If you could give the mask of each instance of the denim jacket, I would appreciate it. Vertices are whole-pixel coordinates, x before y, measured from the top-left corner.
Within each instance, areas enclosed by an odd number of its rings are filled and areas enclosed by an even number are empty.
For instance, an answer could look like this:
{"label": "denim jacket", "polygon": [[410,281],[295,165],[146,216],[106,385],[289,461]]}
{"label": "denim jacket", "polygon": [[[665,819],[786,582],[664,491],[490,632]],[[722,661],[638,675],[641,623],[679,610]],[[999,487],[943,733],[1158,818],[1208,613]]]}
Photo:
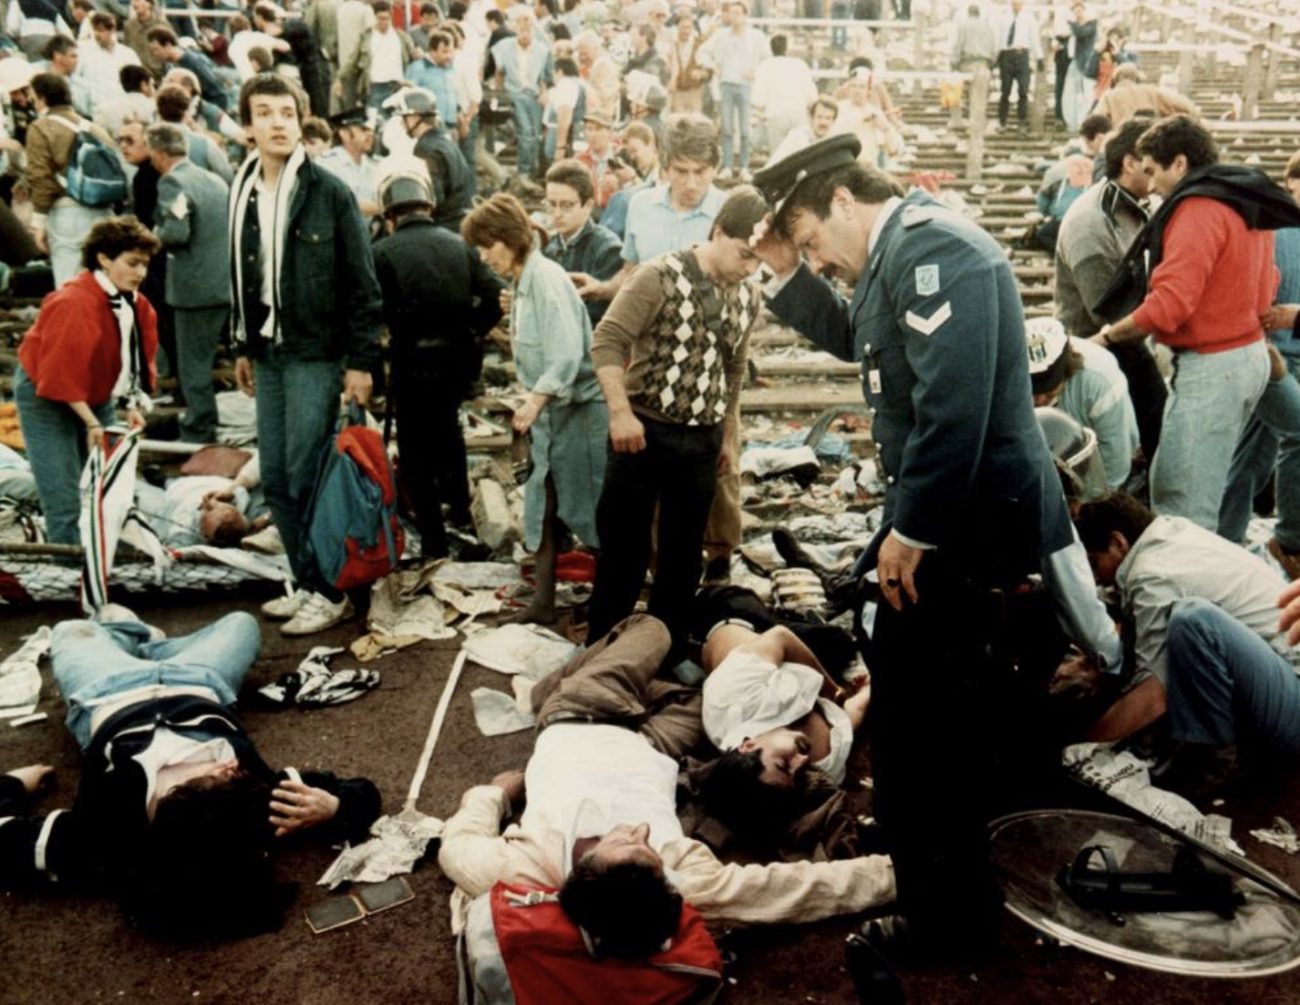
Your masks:
{"label": "denim jacket", "polygon": [[[378,357],[382,302],[366,228],[350,189],[339,177],[307,160],[301,165],[291,200],[279,286],[279,347],[285,355],[302,360],[333,360],[344,358],[349,369],[367,369]],[[237,350],[255,355],[265,343],[252,338]],[[258,293],[250,287],[237,293],[250,302]],[[240,234],[232,234],[232,240],[241,240]]]}
{"label": "denim jacket", "polygon": [[519,378],[530,391],[551,396],[561,402],[578,403],[598,399],[601,394],[590,358],[592,330],[588,315],[576,290],[562,267],[548,259],[535,246],[515,286],[512,310],[512,335]]}

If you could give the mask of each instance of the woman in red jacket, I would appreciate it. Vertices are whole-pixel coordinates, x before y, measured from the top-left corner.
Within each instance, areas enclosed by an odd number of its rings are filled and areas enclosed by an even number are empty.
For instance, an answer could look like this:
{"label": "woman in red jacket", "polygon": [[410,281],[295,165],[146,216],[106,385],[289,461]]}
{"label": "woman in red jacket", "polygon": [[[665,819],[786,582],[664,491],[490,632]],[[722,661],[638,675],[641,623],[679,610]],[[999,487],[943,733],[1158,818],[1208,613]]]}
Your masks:
{"label": "woman in red jacket", "polygon": [[144,425],[140,405],[155,382],[154,360],[157,348],[156,314],[148,300],[136,292],[160,243],[134,216],[105,219],[93,225],[83,246],[83,271],[44,299],[36,322],[21,342],[14,389],[22,431],[45,518],[47,537],[51,543],[79,544],[80,478],[90,447],[103,442],[104,426],[115,421],[117,407],[125,408],[130,426]]}

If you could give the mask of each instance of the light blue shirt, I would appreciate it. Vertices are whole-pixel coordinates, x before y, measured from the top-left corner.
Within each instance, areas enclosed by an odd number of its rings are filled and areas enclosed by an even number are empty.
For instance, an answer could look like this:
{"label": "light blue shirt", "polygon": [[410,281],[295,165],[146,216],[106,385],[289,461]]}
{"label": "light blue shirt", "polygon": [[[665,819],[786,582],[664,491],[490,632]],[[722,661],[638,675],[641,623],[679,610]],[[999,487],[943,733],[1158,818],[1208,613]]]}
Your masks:
{"label": "light blue shirt", "polygon": [[439,117],[445,127],[455,126],[459,110],[459,104],[451,67],[440,67],[426,56],[408,65],[406,75],[407,80],[415,86],[427,89],[433,93],[437,102]]}
{"label": "light blue shirt", "polygon": [[379,178],[378,161],[365,154],[357,164],[343,147],[335,146],[317,158],[316,163],[325,168],[345,182],[358,202],[378,203],[378,184]]}
{"label": "light blue shirt", "polygon": [[623,260],[633,263],[648,261],[664,253],[686,249],[693,244],[708,241],[713,222],[726,198],[724,192],[711,185],[700,204],[691,210],[680,212],[671,206],[668,185],[663,184],[637,193],[630,199],[624,237]]}
{"label": "light blue shirt", "polygon": [[592,330],[588,313],[563,267],[548,259],[535,247],[529,256],[514,290],[511,325],[517,372],[520,380],[530,391],[551,396],[560,401],[573,403],[593,400],[601,396],[590,357]]}
{"label": "light blue shirt", "polygon": [[504,75],[505,87],[508,93],[529,92],[535,95],[539,94],[543,80],[549,77],[550,49],[535,38],[527,51],[519,48],[517,38],[504,38],[491,49],[497,67]]}

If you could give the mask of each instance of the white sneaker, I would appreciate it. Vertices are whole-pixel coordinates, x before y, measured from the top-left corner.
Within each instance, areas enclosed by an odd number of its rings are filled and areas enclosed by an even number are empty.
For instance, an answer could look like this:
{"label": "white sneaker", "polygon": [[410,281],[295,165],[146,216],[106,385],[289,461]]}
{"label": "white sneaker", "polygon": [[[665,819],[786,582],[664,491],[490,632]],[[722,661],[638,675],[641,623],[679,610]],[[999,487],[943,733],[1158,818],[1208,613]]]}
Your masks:
{"label": "white sneaker", "polygon": [[281,634],[287,636],[305,636],[323,631],[353,616],[354,612],[353,606],[349,598],[345,597],[337,603],[332,602],[322,595],[310,592],[294,616],[281,627]]}
{"label": "white sneaker", "polygon": [[304,589],[298,589],[291,595],[277,597],[264,603],[261,607],[262,614],[269,618],[281,620],[286,620],[295,616],[312,593]]}

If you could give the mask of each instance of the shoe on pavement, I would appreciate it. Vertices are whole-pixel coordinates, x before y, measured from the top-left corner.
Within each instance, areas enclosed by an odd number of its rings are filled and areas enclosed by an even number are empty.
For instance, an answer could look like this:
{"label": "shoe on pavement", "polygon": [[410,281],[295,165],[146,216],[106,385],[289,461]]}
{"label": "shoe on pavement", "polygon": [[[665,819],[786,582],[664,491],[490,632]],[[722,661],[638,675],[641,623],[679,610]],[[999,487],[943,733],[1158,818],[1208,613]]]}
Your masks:
{"label": "shoe on pavement", "polygon": [[1288,580],[1295,580],[1300,579],[1300,553],[1287,551],[1282,546],[1276,537],[1271,537],[1267,545],[1267,549],[1269,553],[1281,567]]}
{"label": "shoe on pavement", "polygon": [[299,589],[290,595],[278,597],[264,603],[261,607],[262,614],[269,618],[281,620],[291,619],[297,614],[311,593],[304,589]]}
{"label": "shoe on pavement", "polygon": [[345,597],[336,603],[318,593],[310,593],[296,614],[280,628],[281,634],[287,636],[303,636],[318,633],[352,617],[354,613],[354,608],[349,598]]}

